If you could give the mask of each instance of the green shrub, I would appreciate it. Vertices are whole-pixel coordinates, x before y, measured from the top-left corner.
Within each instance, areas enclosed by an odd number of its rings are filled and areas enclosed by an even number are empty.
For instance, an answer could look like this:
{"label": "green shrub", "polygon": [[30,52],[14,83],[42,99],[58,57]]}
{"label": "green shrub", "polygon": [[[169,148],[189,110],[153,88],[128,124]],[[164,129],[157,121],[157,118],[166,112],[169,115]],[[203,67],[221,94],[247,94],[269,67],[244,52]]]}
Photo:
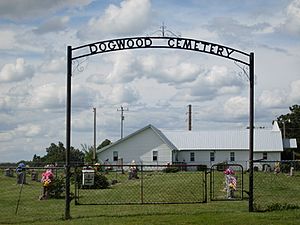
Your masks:
{"label": "green shrub", "polygon": [[167,168],[163,169],[163,172],[168,173],[175,173],[179,171],[180,171],[179,167],[171,166],[169,167],[165,167]]}
{"label": "green shrub", "polygon": [[281,172],[286,173],[288,173],[290,170],[291,164],[288,162],[284,163],[283,162],[280,166],[280,168]]}
{"label": "green shrub", "polygon": [[105,176],[99,172],[96,172],[95,175],[94,181],[94,185],[92,187],[95,189],[105,189],[109,187],[109,182],[106,176]]}
{"label": "green shrub", "polygon": [[207,169],[207,165],[198,165],[197,167],[197,171],[206,171]]}
{"label": "green shrub", "polygon": [[227,168],[228,167],[227,162],[222,162],[220,163],[219,163],[215,166],[217,166],[217,171],[225,171]]}
{"label": "green shrub", "polygon": [[65,180],[64,176],[57,176],[52,182],[52,183],[49,187],[49,198],[53,198],[57,199],[62,198],[64,197],[63,193],[65,192]]}
{"label": "green shrub", "polygon": [[79,176],[77,177],[77,181],[80,187],[84,189],[105,189],[109,187],[109,182],[106,176],[99,172],[95,172],[94,177],[94,185],[90,186],[86,185],[81,185],[82,183],[82,173],[79,173]]}

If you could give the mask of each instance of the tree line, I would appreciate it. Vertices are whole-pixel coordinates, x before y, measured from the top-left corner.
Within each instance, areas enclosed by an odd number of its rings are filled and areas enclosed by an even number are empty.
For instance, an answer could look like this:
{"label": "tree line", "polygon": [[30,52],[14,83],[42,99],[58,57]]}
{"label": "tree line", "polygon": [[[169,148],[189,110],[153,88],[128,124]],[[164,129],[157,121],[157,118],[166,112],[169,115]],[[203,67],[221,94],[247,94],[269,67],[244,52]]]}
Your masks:
{"label": "tree line", "polygon": [[[49,147],[46,148],[46,154],[43,156],[41,156],[34,154],[32,161],[21,161],[32,167],[37,167],[44,166],[48,164],[50,164],[58,166],[62,166],[65,164],[66,158],[66,149],[63,143],[62,142],[58,142],[58,144],[52,143],[51,143]],[[86,145],[87,144],[82,144],[81,146],[81,150],[72,146],[70,148],[70,164],[73,165],[92,164],[93,162],[93,155],[94,147]],[[105,139],[99,146],[98,144],[97,150],[98,150],[112,143],[109,139]],[[96,156],[96,162],[98,161],[97,157],[97,153]]]}

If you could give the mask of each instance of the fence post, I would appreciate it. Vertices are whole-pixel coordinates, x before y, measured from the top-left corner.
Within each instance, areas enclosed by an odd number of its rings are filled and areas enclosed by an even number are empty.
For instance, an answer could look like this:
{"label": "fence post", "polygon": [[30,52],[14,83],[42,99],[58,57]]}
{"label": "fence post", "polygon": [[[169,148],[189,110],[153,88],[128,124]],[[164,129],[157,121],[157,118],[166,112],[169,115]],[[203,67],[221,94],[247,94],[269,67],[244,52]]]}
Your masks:
{"label": "fence post", "polygon": [[143,184],[144,186],[143,181],[143,165],[141,165],[141,204],[145,203],[144,202],[144,193]]}
{"label": "fence post", "polygon": [[204,199],[204,203],[205,203],[209,202],[207,200],[208,197],[207,196],[207,187],[208,189],[207,182],[207,172],[208,174],[207,170],[209,169],[205,168],[204,173],[205,173],[204,176],[204,182],[205,188],[204,189],[205,193],[203,194],[205,194]]}

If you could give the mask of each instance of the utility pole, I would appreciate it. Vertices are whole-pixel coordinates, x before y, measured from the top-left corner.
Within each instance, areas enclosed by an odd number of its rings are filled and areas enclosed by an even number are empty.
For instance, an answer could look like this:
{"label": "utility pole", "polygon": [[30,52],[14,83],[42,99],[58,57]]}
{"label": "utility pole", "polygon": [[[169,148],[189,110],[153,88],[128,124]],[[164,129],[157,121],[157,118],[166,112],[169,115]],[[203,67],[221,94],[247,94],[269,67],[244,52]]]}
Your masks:
{"label": "utility pole", "polygon": [[190,103],[188,106],[188,130],[191,131],[192,129],[192,106]]}
{"label": "utility pole", "polygon": [[93,166],[96,162],[96,108],[93,108],[94,118],[94,142],[93,157]]}
{"label": "utility pole", "polygon": [[123,108],[125,107],[121,106],[120,109],[118,109],[116,110],[121,112],[121,118],[120,116],[121,120],[121,140],[123,137],[123,122],[125,118],[124,113],[124,111],[129,111],[128,108]]}

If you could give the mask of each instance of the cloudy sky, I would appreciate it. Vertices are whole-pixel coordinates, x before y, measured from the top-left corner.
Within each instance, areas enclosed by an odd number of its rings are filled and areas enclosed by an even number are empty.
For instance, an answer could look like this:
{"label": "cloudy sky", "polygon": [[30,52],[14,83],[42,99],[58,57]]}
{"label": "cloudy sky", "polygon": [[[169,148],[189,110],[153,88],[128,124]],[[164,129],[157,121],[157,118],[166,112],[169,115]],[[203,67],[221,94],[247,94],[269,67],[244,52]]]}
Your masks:
{"label": "cloudy sky", "polygon": [[[93,42],[115,38],[138,36],[161,36],[160,27],[165,23],[166,35],[174,35],[217,43],[247,52],[255,52],[255,124],[261,126],[270,126],[273,119],[282,114],[287,114],[289,106],[300,103],[300,0],[163,0],[1,0],[0,6],[0,162],[16,162],[23,159],[30,160],[34,154],[45,156],[45,148],[59,141],[65,142],[66,64],[66,47],[69,45],[74,47]],[[124,131],[125,136],[149,124],[162,129],[182,130],[187,129],[187,106],[191,103],[193,112],[193,129],[243,129],[248,125],[249,97],[249,82],[240,65],[236,65],[233,61],[211,55],[183,50],[155,49],[142,50],[141,49],[95,55],[78,62],[80,66],[74,64],[72,82],[72,145],[80,149],[80,144],[93,145],[93,107],[97,107],[97,144],[101,143],[105,138],[115,141],[120,137],[120,111],[116,110],[123,106],[129,110],[125,112]]]}

